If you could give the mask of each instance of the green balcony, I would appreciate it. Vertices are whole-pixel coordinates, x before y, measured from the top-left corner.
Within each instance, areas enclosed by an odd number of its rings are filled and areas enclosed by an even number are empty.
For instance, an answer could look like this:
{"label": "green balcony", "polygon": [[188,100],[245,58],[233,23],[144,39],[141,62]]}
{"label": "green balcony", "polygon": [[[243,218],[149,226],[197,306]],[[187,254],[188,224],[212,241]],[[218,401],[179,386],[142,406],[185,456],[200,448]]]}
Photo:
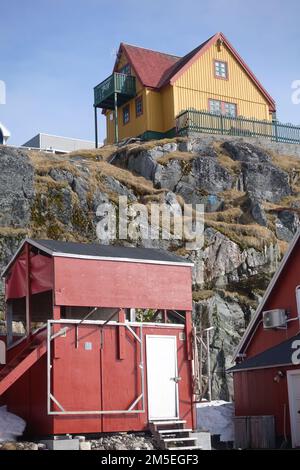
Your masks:
{"label": "green balcony", "polygon": [[108,109],[115,109],[115,97],[118,107],[124,104],[136,95],[136,82],[134,76],[118,73],[114,73],[94,88],[94,106],[99,108]]}

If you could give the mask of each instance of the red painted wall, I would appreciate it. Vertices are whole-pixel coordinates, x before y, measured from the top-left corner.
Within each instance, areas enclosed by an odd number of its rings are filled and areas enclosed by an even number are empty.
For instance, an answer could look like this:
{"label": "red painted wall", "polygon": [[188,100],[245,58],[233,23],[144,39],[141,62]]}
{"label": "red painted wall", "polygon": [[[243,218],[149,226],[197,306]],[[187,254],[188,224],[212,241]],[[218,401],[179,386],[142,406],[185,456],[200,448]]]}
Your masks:
{"label": "red painted wall", "polygon": [[[299,241],[295,248],[271,293],[268,300],[265,305],[263,310],[268,310],[276,308],[282,308],[290,310],[291,318],[295,318],[298,316],[295,290],[298,285],[300,285],[300,243]],[[287,330],[264,330],[262,324],[259,325],[251,341],[246,350],[247,357],[253,356],[265,350],[282,342],[298,333],[300,329],[299,319],[289,323]]]}
{"label": "red painted wall", "polygon": [[[287,381],[286,376],[277,383],[272,380],[278,371],[278,368],[265,368],[267,369],[238,372],[234,373],[234,391],[236,416],[248,416],[269,414],[275,416],[277,435],[282,436],[284,433],[284,425],[283,421],[284,411],[284,404],[286,404],[287,410],[287,419],[286,426],[287,434],[290,435],[288,392]],[[287,330],[264,330],[262,323],[262,315],[260,316],[258,325],[256,329],[251,332],[253,336],[248,339],[249,343],[243,351],[247,358],[254,356],[274,346],[279,344],[298,333],[300,328],[297,309],[295,289],[300,283],[300,243],[299,240],[277,281],[267,301],[264,306],[263,310],[268,310],[278,308],[282,308],[290,311],[290,318],[295,318],[296,320],[289,323]],[[297,367],[280,367],[279,370],[285,370],[294,369]]]}
{"label": "red painted wall", "polygon": [[[246,416],[275,415],[276,434],[279,436],[284,436],[284,404],[286,404],[286,432],[289,437],[291,433],[290,428],[289,406],[287,380],[286,375],[277,383],[273,380],[279,368],[266,369],[238,372],[234,373],[234,382],[235,416]],[[280,370],[284,371],[296,369],[298,367],[280,367]]]}
{"label": "red painted wall", "polygon": [[[104,348],[100,350],[100,326],[84,325],[79,328],[79,347],[75,349],[75,327],[71,326],[65,337],[58,337],[52,343],[53,358],[52,379],[52,393],[66,410],[100,410],[127,409],[141,392],[140,376],[137,372],[140,356],[140,348],[127,329],[121,340],[123,344],[122,350],[124,359],[120,359],[119,327],[108,325],[104,328],[103,340]],[[26,430],[28,434],[40,436],[49,434],[114,432],[121,431],[140,431],[148,428],[147,390],[146,335],[171,335],[177,337],[177,350],[178,372],[182,379],[179,383],[179,417],[187,420],[187,427],[193,427],[192,383],[191,362],[188,358],[187,341],[182,339],[183,328],[162,327],[158,325],[143,328],[145,380],[145,412],[141,414],[126,415],[121,413],[116,415],[47,416],[47,371],[45,355],[1,397],[1,402],[8,405],[9,410],[24,418],[28,424]],[[87,341],[92,343],[92,350],[85,350],[84,345]],[[53,409],[58,409],[54,404]]]}
{"label": "red painted wall", "polygon": [[54,261],[55,265],[55,305],[86,306],[152,308],[187,310],[192,310],[192,280],[191,267],[185,266],[163,265],[114,261],[106,261],[90,260],[56,257]]}
{"label": "red painted wall", "polygon": [[[124,359],[119,359],[118,327],[108,326],[104,328],[104,348],[100,351],[100,342],[99,327],[89,326],[83,326],[81,335],[85,338],[80,341],[79,349],[74,348],[75,333],[74,329],[69,331],[66,338],[59,338],[55,340],[55,357],[53,369],[53,393],[66,410],[121,410],[129,407],[141,392],[140,376],[137,372],[139,361],[139,347],[129,332],[125,329]],[[54,416],[54,433],[104,432],[127,431],[138,431],[147,428],[148,422],[147,397],[146,334],[177,335],[178,361],[179,374],[182,378],[179,385],[180,409],[180,418],[187,420],[188,426],[192,426],[192,402],[191,361],[187,360],[186,342],[180,339],[179,334],[183,329],[155,327],[146,327],[143,332],[144,340],[145,384],[145,399],[146,411],[141,414],[93,415],[88,417],[84,416],[71,416],[67,417]],[[84,341],[93,342],[93,351],[84,351]],[[136,409],[142,409],[140,404]]]}

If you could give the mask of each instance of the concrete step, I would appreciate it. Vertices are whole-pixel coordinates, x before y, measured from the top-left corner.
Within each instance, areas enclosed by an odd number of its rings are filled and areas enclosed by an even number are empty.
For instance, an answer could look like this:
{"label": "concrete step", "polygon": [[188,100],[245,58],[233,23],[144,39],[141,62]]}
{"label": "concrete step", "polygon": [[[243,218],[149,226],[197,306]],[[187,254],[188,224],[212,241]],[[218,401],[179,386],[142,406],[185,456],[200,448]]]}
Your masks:
{"label": "concrete step", "polygon": [[186,420],[181,420],[178,419],[174,420],[167,420],[155,421],[157,420],[150,421],[150,424],[162,425],[165,424],[185,424],[186,422]]}
{"label": "concrete step", "polygon": [[174,438],[163,438],[164,442],[174,442],[191,441],[197,441],[197,438],[189,437],[178,437]]}
{"label": "concrete step", "polygon": [[[192,429],[182,428],[178,428],[176,429],[164,429],[158,430],[158,432],[160,435],[169,434],[176,434],[187,433],[192,432]],[[163,435],[162,437],[164,437]]]}
{"label": "concrete step", "polygon": [[150,423],[150,430],[153,432],[157,432],[160,430],[167,429],[165,430],[174,429],[183,429],[186,422],[185,420],[171,420],[169,421],[154,421]]}

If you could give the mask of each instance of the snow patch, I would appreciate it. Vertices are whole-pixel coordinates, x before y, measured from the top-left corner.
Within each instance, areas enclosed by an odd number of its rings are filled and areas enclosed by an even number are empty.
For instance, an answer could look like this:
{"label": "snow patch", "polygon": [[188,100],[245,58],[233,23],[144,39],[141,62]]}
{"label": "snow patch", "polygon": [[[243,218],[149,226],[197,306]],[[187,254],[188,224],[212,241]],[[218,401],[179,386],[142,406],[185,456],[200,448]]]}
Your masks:
{"label": "snow patch", "polygon": [[21,418],[7,411],[7,407],[3,405],[0,409],[0,442],[11,441],[15,441],[17,437],[22,435],[26,426],[26,422]]}
{"label": "snow patch", "polygon": [[227,442],[234,441],[234,405],[233,403],[220,400],[214,400],[216,401],[198,403],[196,406],[197,416],[197,429],[208,431],[213,435],[220,435],[220,442]]}

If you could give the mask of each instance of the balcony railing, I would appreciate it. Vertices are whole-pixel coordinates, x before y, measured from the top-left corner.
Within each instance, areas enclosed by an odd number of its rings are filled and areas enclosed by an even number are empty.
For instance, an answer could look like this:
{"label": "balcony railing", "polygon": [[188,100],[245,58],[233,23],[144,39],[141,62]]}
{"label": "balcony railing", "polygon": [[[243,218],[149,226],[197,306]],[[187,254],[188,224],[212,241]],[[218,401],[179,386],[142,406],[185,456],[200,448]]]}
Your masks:
{"label": "balcony railing", "polygon": [[296,126],[291,124],[284,124],[277,121],[263,121],[241,117],[234,117],[210,113],[206,111],[189,110],[185,110],[178,115],[176,119],[176,130],[178,135],[190,135],[200,133],[219,134],[226,135],[250,137],[263,137],[276,142],[300,144],[300,126]]}
{"label": "balcony railing", "polygon": [[136,82],[134,76],[118,73],[114,73],[94,88],[94,104],[96,107],[108,109],[114,109],[115,103],[115,92],[117,95],[117,105],[119,106],[125,103],[129,100],[136,95]]}

